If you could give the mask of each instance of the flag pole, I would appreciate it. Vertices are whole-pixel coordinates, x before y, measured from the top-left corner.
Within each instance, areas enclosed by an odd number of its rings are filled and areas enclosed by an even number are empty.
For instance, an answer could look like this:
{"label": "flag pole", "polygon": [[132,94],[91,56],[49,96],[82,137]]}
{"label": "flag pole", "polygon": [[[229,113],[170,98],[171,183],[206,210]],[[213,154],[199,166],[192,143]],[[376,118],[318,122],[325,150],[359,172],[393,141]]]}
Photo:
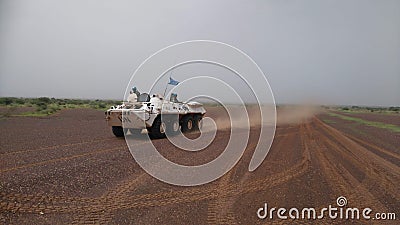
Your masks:
{"label": "flag pole", "polygon": [[[167,83],[165,88],[163,96],[164,96],[164,99],[166,99],[165,96],[168,86],[169,83],[171,79],[172,73],[174,69],[173,67],[170,72],[169,79],[170,79]],[[175,61],[176,63],[176,60]]]}
{"label": "flag pole", "polygon": [[165,88],[163,96],[164,96],[164,100],[165,98],[165,94],[167,90],[168,86],[168,83],[167,83]]}
{"label": "flag pole", "polygon": [[169,81],[170,83],[171,79],[172,70],[171,70],[169,78],[170,79],[167,83],[165,88],[163,96],[164,96],[164,100],[165,99],[165,95],[168,87]]}

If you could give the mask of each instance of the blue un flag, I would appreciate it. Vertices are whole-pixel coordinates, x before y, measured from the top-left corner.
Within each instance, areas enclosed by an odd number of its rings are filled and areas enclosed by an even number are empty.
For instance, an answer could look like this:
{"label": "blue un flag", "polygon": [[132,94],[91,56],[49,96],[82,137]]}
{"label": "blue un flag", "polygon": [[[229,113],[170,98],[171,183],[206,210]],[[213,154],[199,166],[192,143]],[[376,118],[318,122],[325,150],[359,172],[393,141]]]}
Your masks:
{"label": "blue un flag", "polygon": [[178,85],[179,83],[180,82],[173,79],[170,77],[169,79],[169,83],[167,84],[174,85]]}

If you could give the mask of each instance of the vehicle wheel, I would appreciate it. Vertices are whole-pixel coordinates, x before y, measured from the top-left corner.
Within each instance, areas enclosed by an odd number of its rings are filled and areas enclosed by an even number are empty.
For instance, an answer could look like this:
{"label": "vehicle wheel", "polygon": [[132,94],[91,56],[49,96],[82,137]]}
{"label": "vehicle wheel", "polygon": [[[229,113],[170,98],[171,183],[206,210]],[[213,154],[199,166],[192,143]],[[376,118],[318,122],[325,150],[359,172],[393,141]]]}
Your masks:
{"label": "vehicle wheel", "polygon": [[112,130],[113,134],[117,137],[124,137],[124,131],[122,127],[120,126],[112,126]]}
{"label": "vehicle wheel", "polygon": [[151,137],[156,138],[161,138],[165,137],[166,125],[165,123],[161,121],[161,117],[157,117],[154,121],[152,127],[151,126],[150,133]]}
{"label": "vehicle wheel", "polygon": [[193,125],[194,125],[193,121],[193,117],[189,115],[187,115],[183,117],[182,122],[182,127],[181,125],[182,132],[188,132],[192,131],[194,127]]}
{"label": "vehicle wheel", "polygon": [[176,135],[178,132],[180,128],[180,125],[178,120],[173,120],[169,122],[168,121],[167,127],[167,131],[168,135]]}
{"label": "vehicle wheel", "polygon": [[195,115],[193,121],[193,128],[194,130],[198,130],[200,129],[202,125],[201,120],[202,120],[202,116],[200,115]]}

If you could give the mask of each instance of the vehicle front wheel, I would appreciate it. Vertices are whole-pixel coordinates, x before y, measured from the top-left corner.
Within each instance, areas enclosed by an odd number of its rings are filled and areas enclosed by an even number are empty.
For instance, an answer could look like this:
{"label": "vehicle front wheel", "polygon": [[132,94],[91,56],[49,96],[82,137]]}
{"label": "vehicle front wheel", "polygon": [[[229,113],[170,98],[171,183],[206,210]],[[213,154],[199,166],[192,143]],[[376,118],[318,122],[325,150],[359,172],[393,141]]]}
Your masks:
{"label": "vehicle front wheel", "polygon": [[152,126],[149,130],[150,132],[150,136],[154,138],[163,138],[165,137],[166,125],[164,122],[162,122],[160,117],[157,117],[154,121]]}
{"label": "vehicle front wheel", "polygon": [[122,127],[120,126],[112,126],[112,130],[113,134],[117,137],[124,137],[124,131]]}

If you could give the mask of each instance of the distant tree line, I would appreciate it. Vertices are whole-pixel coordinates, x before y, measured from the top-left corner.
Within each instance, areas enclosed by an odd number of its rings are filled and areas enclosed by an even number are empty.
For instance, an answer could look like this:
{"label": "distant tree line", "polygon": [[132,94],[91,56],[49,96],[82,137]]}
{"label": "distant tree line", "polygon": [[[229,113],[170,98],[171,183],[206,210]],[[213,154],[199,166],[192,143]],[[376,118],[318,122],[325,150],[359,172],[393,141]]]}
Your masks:
{"label": "distant tree line", "polygon": [[37,112],[41,114],[51,114],[61,109],[68,108],[90,108],[104,110],[108,109],[110,106],[115,105],[121,104],[121,101],[111,100],[103,100],[95,99],[97,100],[81,99],[60,99],[44,97],[34,98],[28,98],[6,97],[0,97],[0,106],[15,107],[35,107]]}
{"label": "distant tree line", "polygon": [[400,107],[390,106],[392,107],[373,107],[355,106],[345,106],[338,108],[344,111],[360,111],[377,112],[398,112],[400,111]]}

